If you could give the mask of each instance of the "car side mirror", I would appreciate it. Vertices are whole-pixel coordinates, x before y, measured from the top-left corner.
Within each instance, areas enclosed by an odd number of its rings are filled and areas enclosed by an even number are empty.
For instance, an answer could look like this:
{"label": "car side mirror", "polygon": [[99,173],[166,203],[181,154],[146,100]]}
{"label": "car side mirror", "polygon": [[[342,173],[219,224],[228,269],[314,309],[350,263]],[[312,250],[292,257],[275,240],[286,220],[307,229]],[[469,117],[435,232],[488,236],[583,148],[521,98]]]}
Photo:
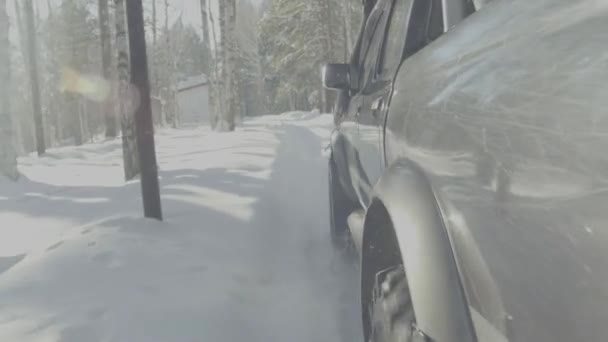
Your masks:
{"label": "car side mirror", "polygon": [[349,64],[326,64],[322,69],[322,78],[324,87],[329,89],[342,90],[351,90],[351,68]]}

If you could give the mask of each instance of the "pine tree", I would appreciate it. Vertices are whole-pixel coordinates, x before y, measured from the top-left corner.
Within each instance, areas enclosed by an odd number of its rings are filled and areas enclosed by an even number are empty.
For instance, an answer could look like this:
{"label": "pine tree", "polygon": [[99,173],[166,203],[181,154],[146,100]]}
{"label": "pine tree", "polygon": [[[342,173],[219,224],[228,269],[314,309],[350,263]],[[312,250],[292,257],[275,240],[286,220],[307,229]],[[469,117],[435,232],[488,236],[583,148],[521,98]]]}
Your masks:
{"label": "pine tree", "polygon": [[246,115],[255,115],[263,113],[263,81],[261,69],[261,57],[259,51],[259,34],[257,26],[260,19],[258,9],[252,3],[247,0],[237,0],[237,13],[246,13],[247,15],[240,16],[236,24],[237,56],[237,68],[239,84],[238,92],[243,114]]}
{"label": "pine tree", "polygon": [[43,24],[45,53],[44,91],[48,108],[54,111],[51,121],[55,129],[56,140],[61,144],[71,141],[77,145],[81,144],[92,137],[105,131],[106,125],[102,109],[99,104],[102,98],[93,99],[84,95],[72,82],[88,75],[99,75],[99,70],[102,63],[98,19],[91,13],[90,8],[93,2],[85,2],[77,0],[62,0],[61,4]]}
{"label": "pine tree", "polygon": [[16,153],[13,134],[13,124],[12,120],[10,99],[11,79],[11,59],[9,35],[10,26],[6,0],[0,0],[0,79],[4,81],[0,85],[0,173],[14,180],[18,178]]}
{"label": "pine tree", "polygon": [[[305,110],[315,107],[324,110],[329,110],[332,99],[326,98],[324,89],[321,87],[320,72],[322,65],[331,62],[344,61],[346,57],[344,51],[348,42],[344,29],[345,1],[351,6],[350,15],[354,17],[361,14],[360,4],[354,7],[353,0],[313,0],[307,1],[285,0],[275,0],[270,3],[260,24],[260,51],[262,51],[262,67],[267,83],[267,96],[275,111],[299,109]],[[356,28],[351,21],[351,31]]]}

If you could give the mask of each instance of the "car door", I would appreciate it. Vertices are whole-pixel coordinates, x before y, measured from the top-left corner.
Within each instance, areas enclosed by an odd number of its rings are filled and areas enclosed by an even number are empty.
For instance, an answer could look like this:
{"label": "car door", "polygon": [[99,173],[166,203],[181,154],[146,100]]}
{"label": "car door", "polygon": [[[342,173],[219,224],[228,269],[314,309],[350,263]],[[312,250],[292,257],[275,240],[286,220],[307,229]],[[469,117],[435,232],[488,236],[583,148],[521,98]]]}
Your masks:
{"label": "car door", "polygon": [[392,0],[386,3],[387,8],[384,27],[376,32],[370,49],[377,49],[373,54],[369,54],[366,62],[366,73],[361,93],[361,105],[357,119],[358,126],[357,145],[364,171],[368,178],[372,187],[380,177],[384,166],[383,155],[383,127],[388,106],[392,93],[393,81],[403,59],[413,54],[443,33],[441,0],[432,1]]}
{"label": "car door", "polygon": [[360,53],[359,64],[357,76],[359,90],[354,99],[351,109],[356,120],[357,130],[354,141],[358,155],[360,167],[362,190],[361,189],[362,204],[364,208],[368,206],[371,193],[381,165],[371,152],[378,147],[377,140],[372,144],[368,144],[368,139],[365,140],[359,124],[362,116],[370,106],[370,98],[368,93],[369,87],[373,82],[375,77],[379,55],[381,51],[383,38],[390,13],[391,4],[393,0],[378,0],[371,15],[376,15],[375,22],[370,24],[369,37],[366,45],[362,46]]}
{"label": "car door", "polygon": [[363,107],[366,98],[364,90],[370,78],[375,71],[375,65],[379,51],[379,36],[385,27],[388,14],[388,5],[391,0],[379,0],[366,21],[365,27],[357,54],[354,70],[353,81],[355,84],[355,90],[350,101],[349,112],[353,118],[357,121]]}
{"label": "car door", "polygon": [[388,4],[391,0],[379,0],[367,18],[361,32],[351,60],[351,89],[349,93],[343,92],[339,94],[335,117],[338,133],[332,139],[340,139],[339,143],[333,143],[341,149],[340,153],[335,153],[334,158],[344,160],[336,160],[337,164],[346,166],[349,170],[343,170],[341,180],[345,183],[341,184],[346,190],[352,189],[354,193],[349,194],[363,206],[367,205],[371,188],[370,183],[363,169],[359,154],[359,134],[357,121],[362,109],[365,105],[366,96],[361,92],[369,74],[370,60],[376,60],[379,49],[374,45],[378,42],[374,38],[376,32],[383,29],[386,23]]}

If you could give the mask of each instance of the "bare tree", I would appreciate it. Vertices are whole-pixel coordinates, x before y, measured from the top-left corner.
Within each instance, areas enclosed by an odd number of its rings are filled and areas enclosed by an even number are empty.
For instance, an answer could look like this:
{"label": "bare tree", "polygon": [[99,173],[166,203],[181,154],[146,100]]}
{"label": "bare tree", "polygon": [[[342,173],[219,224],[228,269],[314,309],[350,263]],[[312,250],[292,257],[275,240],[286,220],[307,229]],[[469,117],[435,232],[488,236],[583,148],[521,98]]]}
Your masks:
{"label": "bare tree", "polygon": [[211,98],[213,102],[210,101],[213,106],[214,114],[211,124],[215,128],[218,123],[219,123],[224,111],[224,100],[222,82],[219,80],[220,76],[220,71],[219,62],[222,58],[219,52],[215,27],[215,22],[210,3],[208,3],[208,8],[209,18],[211,25],[211,35],[214,53],[213,62],[213,68],[214,68],[212,77],[210,77],[211,81],[211,92],[212,94]]}
{"label": "bare tree", "polygon": [[53,10],[51,4],[51,0],[48,0],[46,1],[47,5],[48,14],[49,18],[52,18],[53,16]]}
{"label": "bare tree", "polygon": [[38,155],[43,155],[46,149],[44,137],[43,122],[41,104],[41,100],[39,78],[37,54],[37,48],[34,15],[32,0],[25,0],[25,13],[27,25],[29,68],[30,81],[32,96],[32,104],[36,142],[36,146]]}
{"label": "bare tree", "polygon": [[[209,98],[211,114],[210,112],[211,126],[214,128],[217,116],[215,108],[216,106],[216,75],[212,69],[211,64],[212,55],[211,52],[211,36],[209,28],[209,15],[208,0],[200,0],[201,16],[202,24],[203,40],[205,48],[205,58],[211,59],[205,62],[206,67],[205,71],[208,77],[210,87]],[[212,63],[215,65],[215,58]]]}
{"label": "bare tree", "polygon": [[14,5],[16,16],[16,20],[18,35],[20,39],[19,43],[20,45],[20,49],[24,64],[27,68],[27,60],[28,58],[26,46],[27,46],[27,33],[23,23],[21,9],[21,2],[17,0],[14,0]]}
{"label": "bare tree", "polygon": [[[331,61],[333,58],[332,53],[334,50],[334,44],[331,25],[332,21],[330,3],[329,5],[329,0],[319,0],[319,9],[321,10],[319,19],[323,26],[323,31],[324,35],[323,40],[324,52],[325,56],[324,57],[326,61]],[[329,98],[331,96],[329,90],[321,86],[321,93],[322,103],[319,109],[327,113],[331,111],[330,102],[331,102]]]}
{"label": "bare tree", "polygon": [[351,53],[353,46],[352,10],[350,1],[342,1],[342,13],[344,24],[344,37],[345,43],[344,45],[345,49],[344,56],[344,60],[347,61]]}
{"label": "bare tree", "polygon": [[7,10],[7,5],[6,0],[0,0],[0,79],[4,80],[2,85],[0,85],[0,173],[12,179],[17,179],[18,175],[17,167],[16,152],[14,142],[10,100],[11,68],[11,62],[9,34],[10,25]]}
{"label": "bare tree", "polygon": [[236,4],[236,0],[228,0],[227,5],[227,46],[228,50],[227,61],[229,76],[229,80],[227,94],[228,94],[227,101],[229,107],[228,110],[228,120],[232,124],[228,127],[231,131],[235,129],[235,119],[241,116],[241,110],[239,94],[239,81],[237,65],[238,42],[236,32],[237,9]]}
{"label": "bare tree", "polygon": [[158,20],[157,11],[157,0],[152,0],[152,53],[150,57],[151,61],[152,81],[152,92],[158,92],[158,86],[159,80],[157,67],[157,61],[158,57],[156,53],[157,41]]}
{"label": "bare tree", "polygon": [[[28,57],[27,52],[27,34],[23,22],[21,10],[21,1],[14,0],[13,5],[15,10],[16,18],[16,27],[18,34],[19,38],[19,50],[24,66],[27,71],[27,61]],[[16,147],[17,149],[17,154],[24,153],[25,151],[25,147],[23,143],[23,135],[21,123],[21,119],[17,117],[14,117],[15,121],[15,140],[17,143]]]}
{"label": "bare tree", "polygon": [[152,30],[153,46],[156,46],[157,42],[157,0],[152,0]]}
{"label": "bare tree", "polygon": [[[167,113],[171,117],[172,123],[175,128],[177,125],[177,113],[175,113],[174,95],[173,90],[173,85],[174,81],[172,72],[171,72],[173,64],[173,58],[172,51],[168,50],[165,55],[166,57],[165,64],[166,62],[166,69],[168,72],[168,84],[166,84],[166,101],[165,114],[161,113],[161,124],[164,124],[167,119]],[[164,23],[165,43],[167,48],[171,50],[171,41],[169,25],[169,0],[164,0]]]}
{"label": "bare tree", "polygon": [[240,102],[238,96],[238,82],[236,64],[236,52],[237,48],[236,33],[236,0],[220,1],[220,21],[221,39],[222,81],[223,79],[226,98],[226,106],[225,110],[222,114],[219,129],[225,131],[233,131],[235,128],[235,117],[240,114]]}
{"label": "bare tree", "polygon": [[247,116],[262,113],[264,81],[263,82],[261,67],[260,44],[258,26],[260,22],[261,16],[256,5],[252,4],[249,0],[237,0],[237,14],[246,13],[246,15],[239,15],[236,25],[237,53],[237,64],[239,92],[239,100],[241,107],[241,115]]}
{"label": "bare tree", "polygon": [[[111,52],[109,14],[108,0],[98,0],[98,9],[101,45],[102,69],[103,77],[108,81],[111,77],[111,65],[112,61]],[[102,103],[106,127],[105,136],[112,138],[117,136],[116,117],[108,96]]]}
{"label": "bare tree", "polygon": [[203,39],[205,43],[207,49],[210,49],[209,38],[210,37],[209,30],[209,20],[207,4],[207,0],[200,0],[201,16],[202,23]]}
{"label": "bare tree", "polygon": [[131,76],[132,86],[136,88],[139,95],[139,99],[135,117],[137,128],[137,141],[141,171],[141,184],[144,212],[145,217],[162,220],[162,214],[156,157],[151,107],[150,87],[144,25],[142,0],[128,0],[126,4],[128,23]]}
{"label": "bare tree", "polygon": [[128,39],[126,29],[126,17],[124,0],[114,0],[115,6],[116,35],[117,65],[119,94],[118,105],[121,121],[123,156],[125,179],[128,180],[133,179],[140,171],[137,154],[136,131],[134,119],[133,106],[130,106],[131,101],[129,87],[129,77],[130,73],[129,64]]}

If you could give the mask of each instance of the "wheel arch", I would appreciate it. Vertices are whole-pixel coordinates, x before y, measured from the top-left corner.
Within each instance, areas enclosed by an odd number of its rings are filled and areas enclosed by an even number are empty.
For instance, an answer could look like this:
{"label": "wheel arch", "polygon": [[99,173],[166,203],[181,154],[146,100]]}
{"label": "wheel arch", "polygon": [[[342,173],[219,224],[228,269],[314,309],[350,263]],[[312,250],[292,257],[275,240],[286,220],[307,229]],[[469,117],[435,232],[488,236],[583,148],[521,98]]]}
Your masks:
{"label": "wheel arch", "polygon": [[[429,180],[419,166],[410,160],[399,160],[389,167],[376,185],[373,199],[366,215],[364,226],[363,246],[361,251],[362,263],[361,289],[362,293],[362,309],[366,310],[374,280],[375,273],[395,262],[395,258],[400,258],[404,265],[416,317],[418,328],[435,341],[444,342],[452,341],[473,342],[477,340],[466,297],[450,241],[439,207]],[[369,336],[369,318],[364,310],[363,323],[365,337]],[[399,250],[387,254],[386,251],[395,247]]]}
{"label": "wheel arch", "polygon": [[364,228],[363,235],[364,233],[361,254],[361,268],[362,272],[361,287],[361,299],[363,318],[364,341],[369,341],[370,327],[371,323],[367,314],[368,305],[371,300],[371,294],[374,283],[375,274],[379,271],[399,264],[403,262],[394,227],[390,216],[383,202],[378,198],[374,198],[366,213],[364,227],[374,227],[374,229],[368,229]]}

